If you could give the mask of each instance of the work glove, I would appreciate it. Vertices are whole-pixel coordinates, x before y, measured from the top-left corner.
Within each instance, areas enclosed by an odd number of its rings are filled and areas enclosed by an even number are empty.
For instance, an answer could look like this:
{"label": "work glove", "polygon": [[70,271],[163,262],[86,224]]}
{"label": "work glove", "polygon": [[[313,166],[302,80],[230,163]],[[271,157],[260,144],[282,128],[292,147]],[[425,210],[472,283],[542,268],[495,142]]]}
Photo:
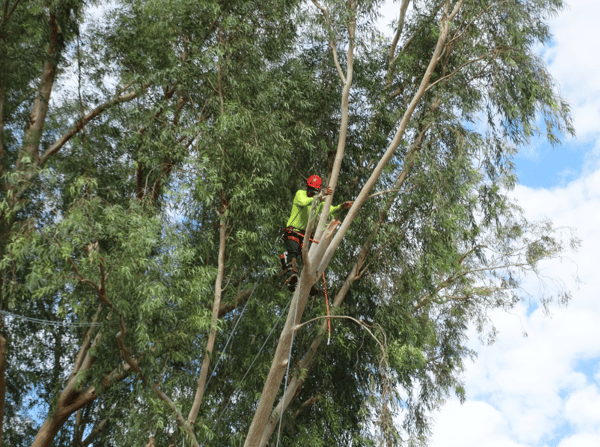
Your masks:
{"label": "work glove", "polygon": [[348,209],[352,206],[354,202],[352,201],[346,201],[341,204],[341,209],[344,210]]}
{"label": "work glove", "polygon": [[330,187],[326,187],[324,191],[324,194],[325,196],[333,194],[333,189]]}

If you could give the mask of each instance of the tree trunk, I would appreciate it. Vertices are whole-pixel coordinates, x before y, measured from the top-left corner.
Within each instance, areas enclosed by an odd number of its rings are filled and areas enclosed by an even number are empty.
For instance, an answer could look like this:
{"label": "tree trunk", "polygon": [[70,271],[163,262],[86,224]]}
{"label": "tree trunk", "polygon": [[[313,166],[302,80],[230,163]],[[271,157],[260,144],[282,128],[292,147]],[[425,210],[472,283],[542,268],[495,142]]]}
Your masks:
{"label": "tree trunk", "polygon": [[285,325],[280,337],[267,379],[266,379],[258,406],[253,418],[244,446],[245,447],[254,447],[258,446],[262,438],[265,428],[269,421],[271,410],[289,361],[290,350],[295,326],[299,323],[308,300],[308,294],[311,286],[305,278],[305,271],[303,271],[300,279],[300,283],[293,296]]}
{"label": "tree trunk", "polygon": [[55,14],[50,12],[50,31],[49,42],[45,61],[42,70],[39,90],[31,110],[29,122],[27,124],[24,131],[22,147],[16,163],[16,171],[21,172],[28,170],[27,166],[22,162],[22,156],[28,156],[32,164],[36,167],[39,161],[39,146],[45,121],[49,107],[51,93],[53,88],[57,70],[57,66],[60,56],[62,35]]}
{"label": "tree trunk", "polygon": [[58,401],[56,410],[53,415],[49,415],[38,432],[31,447],[49,447],[52,443],[56,435],[71,415],[88,403],[96,399],[98,395],[94,387],[90,387],[79,393],[73,393],[72,388],[67,385],[61,394]]}

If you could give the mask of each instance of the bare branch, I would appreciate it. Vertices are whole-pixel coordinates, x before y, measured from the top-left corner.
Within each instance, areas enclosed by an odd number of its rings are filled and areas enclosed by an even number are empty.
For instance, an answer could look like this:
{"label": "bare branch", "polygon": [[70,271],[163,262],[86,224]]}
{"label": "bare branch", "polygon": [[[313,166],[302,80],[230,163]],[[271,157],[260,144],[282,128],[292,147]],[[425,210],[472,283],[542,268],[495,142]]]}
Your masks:
{"label": "bare branch", "polygon": [[148,82],[139,89],[124,95],[119,96],[99,106],[83,117],[68,131],[57,141],[52,146],[46,150],[40,158],[40,165],[43,165],[47,160],[50,157],[56,153],[75,135],[88,123],[103,112],[117,104],[130,101],[136,98],[152,84]]}
{"label": "bare branch", "polygon": [[313,4],[321,11],[326,21],[330,35],[329,42],[331,46],[335,65],[343,84],[346,84],[347,81],[345,76],[340,65],[337,53],[337,49],[335,41],[331,35],[333,35],[333,31],[331,22],[328,10],[317,2],[317,0],[312,0]]}

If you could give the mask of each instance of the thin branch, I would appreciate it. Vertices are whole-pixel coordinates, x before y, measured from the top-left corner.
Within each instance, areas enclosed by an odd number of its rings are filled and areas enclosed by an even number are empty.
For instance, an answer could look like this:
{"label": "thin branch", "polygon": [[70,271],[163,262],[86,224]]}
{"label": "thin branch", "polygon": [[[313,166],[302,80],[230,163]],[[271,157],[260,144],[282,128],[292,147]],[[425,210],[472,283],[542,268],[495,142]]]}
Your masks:
{"label": "thin branch", "polygon": [[[334,60],[335,65],[343,84],[346,84],[346,78],[339,62],[335,40],[330,36],[329,41],[332,49]],[[329,11],[318,3],[317,0],[312,0],[313,4],[320,10],[325,18],[331,36],[333,33],[333,31],[329,14]]]}
{"label": "thin branch", "polygon": [[392,189],[379,192],[370,195],[365,199],[367,200],[375,197],[381,195],[389,193],[396,192],[407,193],[416,188],[416,185],[412,187],[404,190],[400,189]]}
{"label": "thin branch", "polygon": [[491,4],[476,16],[467,24],[465,26],[459,34],[457,33],[456,37],[452,38],[448,43],[452,43],[457,40],[464,35],[469,27],[478,19],[484,14],[494,7],[507,2],[506,0],[505,0],[503,1],[502,1]]}
{"label": "thin branch", "polygon": [[14,12],[16,8],[20,2],[20,0],[16,0],[9,13],[8,10],[8,0],[6,0],[5,3],[5,8],[4,12],[3,25],[5,25],[8,21]]}
{"label": "thin branch", "polygon": [[480,57],[466,62],[462,64],[450,73],[447,75],[442,77],[436,81],[432,83],[427,87],[426,91],[428,91],[434,87],[434,86],[443,81],[454,76],[456,73],[466,66],[487,58],[490,56],[487,54]]}
{"label": "thin branch", "polygon": [[136,98],[151,85],[151,81],[142,86],[139,90],[134,91],[125,95],[119,96],[99,106],[83,117],[68,131],[57,141],[52,146],[46,150],[40,158],[40,165],[43,165],[47,160],[50,157],[56,153],[75,135],[88,123],[104,111],[119,103],[127,102]]}
{"label": "thin branch", "polygon": [[391,45],[388,56],[389,60],[387,78],[388,76],[388,82],[391,82],[391,73],[393,64],[397,58],[395,55],[396,48],[404,27],[405,14],[411,0],[402,0],[402,4],[400,10],[400,16],[398,22],[398,27]]}

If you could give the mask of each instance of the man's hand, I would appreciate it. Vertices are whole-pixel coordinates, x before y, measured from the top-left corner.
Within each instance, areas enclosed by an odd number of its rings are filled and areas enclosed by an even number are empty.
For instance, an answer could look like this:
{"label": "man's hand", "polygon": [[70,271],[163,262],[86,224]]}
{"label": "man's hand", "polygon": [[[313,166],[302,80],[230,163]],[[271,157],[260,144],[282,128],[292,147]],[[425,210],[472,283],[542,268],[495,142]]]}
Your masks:
{"label": "man's hand", "polygon": [[348,209],[352,206],[354,202],[352,201],[346,201],[341,204],[341,209],[344,210]]}
{"label": "man's hand", "polygon": [[333,189],[330,187],[326,187],[324,191],[324,194],[325,196],[333,194]]}

